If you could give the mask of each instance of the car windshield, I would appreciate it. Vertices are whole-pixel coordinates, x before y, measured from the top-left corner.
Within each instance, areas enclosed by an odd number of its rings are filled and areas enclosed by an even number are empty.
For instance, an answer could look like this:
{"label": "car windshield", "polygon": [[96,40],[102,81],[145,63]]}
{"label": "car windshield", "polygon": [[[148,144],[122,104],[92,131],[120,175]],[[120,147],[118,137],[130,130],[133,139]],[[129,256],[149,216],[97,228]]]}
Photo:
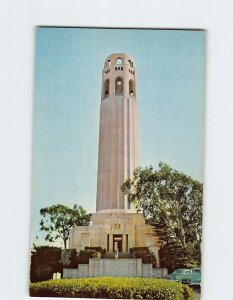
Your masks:
{"label": "car windshield", "polygon": [[176,270],[172,273],[175,274],[184,274],[189,272],[189,270],[177,269],[179,270]]}
{"label": "car windshield", "polygon": [[201,273],[201,269],[199,268],[194,268],[196,269],[192,269],[192,273]]}

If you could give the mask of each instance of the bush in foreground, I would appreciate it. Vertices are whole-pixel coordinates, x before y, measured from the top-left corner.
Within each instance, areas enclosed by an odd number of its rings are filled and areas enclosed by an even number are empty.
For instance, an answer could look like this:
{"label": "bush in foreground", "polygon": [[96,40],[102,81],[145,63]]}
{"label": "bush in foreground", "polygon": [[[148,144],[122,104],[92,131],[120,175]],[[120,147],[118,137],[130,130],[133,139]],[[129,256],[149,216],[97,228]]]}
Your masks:
{"label": "bush in foreground", "polygon": [[118,299],[145,299],[168,300],[193,300],[193,290],[187,286],[180,283],[166,281],[162,279],[146,278],[130,278],[108,277],[97,277],[95,278],[65,279],[61,280],[53,280],[36,283],[32,283],[30,286],[30,296],[39,297],[59,297],[82,298],[105,298],[109,299],[113,298]]}

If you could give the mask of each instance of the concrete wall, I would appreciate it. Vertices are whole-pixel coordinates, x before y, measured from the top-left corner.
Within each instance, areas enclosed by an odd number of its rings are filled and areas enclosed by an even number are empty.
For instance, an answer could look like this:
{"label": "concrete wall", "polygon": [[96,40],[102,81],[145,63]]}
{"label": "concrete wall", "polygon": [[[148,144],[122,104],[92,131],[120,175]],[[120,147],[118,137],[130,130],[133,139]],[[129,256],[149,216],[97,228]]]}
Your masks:
{"label": "concrete wall", "polygon": [[114,276],[131,277],[141,277],[142,275],[142,264],[141,259],[90,259],[89,262],[89,277],[107,276],[111,276],[116,277]]}
{"label": "concrete wall", "polygon": [[154,268],[156,269],[152,269],[152,277],[157,278],[165,278],[168,274],[168,270],[165,268]]}
{"label": "concrete wall", "polygon": [[[66,279],[76,278],[80,278],[84,277],[82,273],[81,271],[80,273],[81,268],[76,269],[72,269],[64,268],[63,271],[63,278]],[[88,264],[84,265],[86,269],[86,270],[88,274]],[[90,276],[85,276],[88,277]]]}
{"label": "concrete wall", "polygon": [[149,277],[150,278],[154,277],[159,278],[165,277],[167,273],[166,269],[153,269],[151,264],[143,264],[141,259],[132,258],[126,259],[98,259],[94,258],[89,260],[89,264],[80,264],[78,269],[69,269],[63,268],[63,278],[72,278],[95,277],[109,276],[118,277],[141,277],[145,278]]}

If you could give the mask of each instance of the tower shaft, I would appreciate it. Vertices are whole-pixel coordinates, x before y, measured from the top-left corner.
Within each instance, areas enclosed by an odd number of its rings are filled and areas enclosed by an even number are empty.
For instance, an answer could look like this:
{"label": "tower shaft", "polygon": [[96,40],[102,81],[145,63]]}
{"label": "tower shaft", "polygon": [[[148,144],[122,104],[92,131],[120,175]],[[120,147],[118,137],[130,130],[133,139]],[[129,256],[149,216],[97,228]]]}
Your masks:
{"label": "tower shaft", "polygon": [[121,54],[117,53],[109,56],[106,60],[103,72],[101,105],[100,112],[99,145],[98,171],[97,188],[97,211],[120,209],[126,210],[130,209],[126,196],[121,191],[121,187],[125,180],[131,177],[134,169],[138,166],[138,116],[135,85],[135,72],[133,59],[129,56],[125,54]]}

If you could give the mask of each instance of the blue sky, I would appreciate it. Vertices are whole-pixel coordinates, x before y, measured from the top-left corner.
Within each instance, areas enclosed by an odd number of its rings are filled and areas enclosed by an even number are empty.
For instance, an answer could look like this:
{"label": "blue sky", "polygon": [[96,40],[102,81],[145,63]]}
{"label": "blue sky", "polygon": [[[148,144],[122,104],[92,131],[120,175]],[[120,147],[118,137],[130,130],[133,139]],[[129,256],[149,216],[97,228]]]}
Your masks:
{"label": "blue sky", "polygon": [[110,54],[119,52],[128,54],[134,57],[137,74],[137,99],[139,108],[140,148],[140,163],[142,167],[152,165],[157,169],[159,160],[165,162],[174,168],[187,174],[203,182],[204,103],[205,81],[205,31],[167,30],[100,29],[60,28],[39,28],[36,32],[34,121],[33,138],[32,201],[32,241],[37,234],[41,239],[44,234],[39,233],[40,208],[59,203],[71,206],[75,204],[81,205],[90,212],[95,212],[97,172],[99,117],[102,71],[105,58]]}

